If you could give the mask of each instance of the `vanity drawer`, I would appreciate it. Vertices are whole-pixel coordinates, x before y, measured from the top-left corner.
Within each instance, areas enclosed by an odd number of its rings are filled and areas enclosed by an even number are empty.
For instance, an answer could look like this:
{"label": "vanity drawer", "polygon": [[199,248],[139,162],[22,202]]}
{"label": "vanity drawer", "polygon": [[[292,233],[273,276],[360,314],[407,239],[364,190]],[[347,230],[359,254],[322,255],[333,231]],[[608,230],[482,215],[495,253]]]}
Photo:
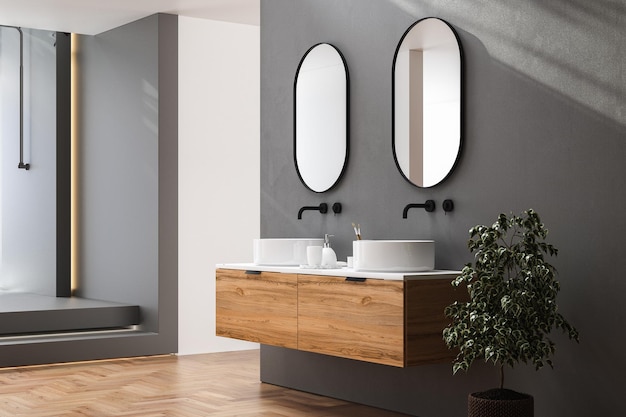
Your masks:
{"label": "vanity drawer", "polygon": [[252,273],[242,270],[218,269],[216,273],[216,335],[294,349],[297,348],[297,275],[271,272]]}
{"label": "vanity drawer", "polygon": [[465,299],[463,294],[457,294],[450,282],[456,275],[442,278],[396,281],[369,279],[362,281],[350,281],[345,278],[304,275],[298,275],[298,349],[313,352],[388,365],[402,367],[451,361],[457,353],[449,350],[442,338],[442,331],[450,321],[444,315],[445,307],[458,299]]}
{"label": "vanity drawer", "polygon": [[298,275],[298,349],[313,352],[395,366],[404,366],[404,281],[398,281],[369,279],[362,281],[350,281],[343,277],[333,277],[309,275]]}

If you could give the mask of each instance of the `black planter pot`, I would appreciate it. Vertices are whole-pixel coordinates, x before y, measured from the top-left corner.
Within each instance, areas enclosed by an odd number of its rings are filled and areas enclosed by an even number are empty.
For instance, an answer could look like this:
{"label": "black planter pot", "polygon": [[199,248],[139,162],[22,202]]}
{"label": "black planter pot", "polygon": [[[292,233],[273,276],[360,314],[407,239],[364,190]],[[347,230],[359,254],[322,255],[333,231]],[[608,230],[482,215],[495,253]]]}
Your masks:
{"label": "black planter pot", "polygon": [[468,417],[534,417],[534,401],[532,396],[514,391],[505,389],[495,389],[487,391],[474,393],[468,396]]}

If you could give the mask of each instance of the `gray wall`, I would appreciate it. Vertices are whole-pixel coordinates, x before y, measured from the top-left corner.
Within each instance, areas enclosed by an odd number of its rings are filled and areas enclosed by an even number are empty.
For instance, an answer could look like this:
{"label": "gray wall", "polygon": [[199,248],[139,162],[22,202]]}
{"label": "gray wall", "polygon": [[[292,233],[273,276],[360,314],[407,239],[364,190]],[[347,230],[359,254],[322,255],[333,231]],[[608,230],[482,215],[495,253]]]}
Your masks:
{"label": "gray wall", "polygon": [[176,244],[177,77],[177,17],[170,15],[154,15],[96,36],[81,36],[80,41],[80,70],[82,75],[80,102],[81,113],[80,146],[80,265],[76,295],[81,297],[136,304],[141,307],[143,331],[159,331],[161,307],[167,311],[176,304],[176,276],[176,253]]}
{"label": "gray wall", "polygon": [[0,289],[35,293],[52,296],[56,296],[57,247],[56,228],[56,104],[56,69],[55,32],[24,29],[24,106],[24,162],[32,164],[29,171],[17,168],[19,160],[20,116],[19,67],[20,63],[19,32],[12,28],[0,28],[0,121],[1,183],[0,187],[1,209],[1,251]]}
{"label": "gray wall", "polygon": [[144,325],[150,329],[156,329],[158,304],[158,154],[159,147],[158,114],[158,17],[152,16],[95,36],[81,36],[79,49],[82,80],[80,90],[80,173],[80,265],[76,296],[138,304],[142,306]]}
{"label": "gray wall", "polygon": [[[581,344],[570,342],[560,334],[553,335],[557,345],[554,370],[520,366],[507,374],[506,386],[535,395],[536,416],[586,415],[622,416],[626,411],[621,399],[621,383],[626,367],[622,352],[626,338],[621,331],[626,318],[622,298],[626,285],[619,272],[626,269],[622,240],[626,229],[620,212],[626,205],[626,140],[626,53],[621,46],[626,45],[626,6],[623,2],[568,0],[549,2],[469,2],[350,0],[261,0],[261,236],[266,237],[290,237],[335,234],[335,246],[341,259],[350,253],[352,237],[351,222],[359,222],[365,238],[434,238],[437,243],[436,268],[459,269],[472,258],[466,247],[468,229],[478,223],[492,223],[500,212],[518,212],[533,207],[550,229],[550,240],[560,251],[554,262],[561,280],[560,311],[581,331]],[[465,113],[463,154],[455,171],[443,184],[430,189],[414,188],[398,174],[391,151],[391,66],[396,45],[405,30],[416,20],[430,16],[440,17],[455,27],[463,44],[465,69]],[[260,372],[264,381],[429,417],[465,414],[467,393],[497,386],[496,368],[478,362],[467,375],[452,376],[451,364],[424,366],[403,370],[263,346]],[[344,179],[332,190],[321,195],[309,191],[299,182],[293,163],[293,79],[300,59],[309,47],[320,42],[330,42],[344,53],[350,73],[350,157]],[[345,210],[339,215],[306,212],[301,221],[296,220],[299,207],[323,202],[342,202]],[[401,216],[404,205],[434,198],[439,208],[433,214],[413,209],[405,221]],[[446,197],[455,200],[455,211],[445,216],[440,207]]]}

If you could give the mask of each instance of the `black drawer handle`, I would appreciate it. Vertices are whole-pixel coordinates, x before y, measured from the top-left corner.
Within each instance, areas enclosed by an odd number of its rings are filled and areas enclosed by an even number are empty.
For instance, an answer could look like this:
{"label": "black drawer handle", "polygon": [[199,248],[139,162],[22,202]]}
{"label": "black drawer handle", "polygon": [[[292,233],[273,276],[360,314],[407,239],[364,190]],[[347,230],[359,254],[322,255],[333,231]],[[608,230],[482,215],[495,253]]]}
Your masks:
{"label": "black drawer handle", "polygon": [[245,273],[245,274],[250,275],[261,275],[261,271],[246,270]]}
{"label": "black drawer handle", "polygon": [[345,281],[354,282],[365,282],[366,280],[366,278],[352,277],[346,277]]}

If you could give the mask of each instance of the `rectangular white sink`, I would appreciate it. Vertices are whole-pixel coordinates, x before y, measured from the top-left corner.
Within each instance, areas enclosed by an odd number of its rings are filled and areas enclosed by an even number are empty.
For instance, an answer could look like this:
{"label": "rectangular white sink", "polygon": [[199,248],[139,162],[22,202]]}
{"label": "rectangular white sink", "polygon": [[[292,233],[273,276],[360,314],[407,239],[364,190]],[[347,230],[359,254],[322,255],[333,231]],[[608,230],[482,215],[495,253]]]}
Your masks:
{"label": "rectangular white sink", "polygon": [[254,239],[253,244],[253,263],[256,265],[281,266],[297,266],[307,264],[307,246],[323,246],[324,239],[320,238],[265,238],[261,239]]}
{"label": "rectangular white sink", "polygon": [[417,272],[434,270],[435,256],[435,244],[434,240],[358,240],[353,242],[353,250],[354,270],[359,271],[394,272]]}

